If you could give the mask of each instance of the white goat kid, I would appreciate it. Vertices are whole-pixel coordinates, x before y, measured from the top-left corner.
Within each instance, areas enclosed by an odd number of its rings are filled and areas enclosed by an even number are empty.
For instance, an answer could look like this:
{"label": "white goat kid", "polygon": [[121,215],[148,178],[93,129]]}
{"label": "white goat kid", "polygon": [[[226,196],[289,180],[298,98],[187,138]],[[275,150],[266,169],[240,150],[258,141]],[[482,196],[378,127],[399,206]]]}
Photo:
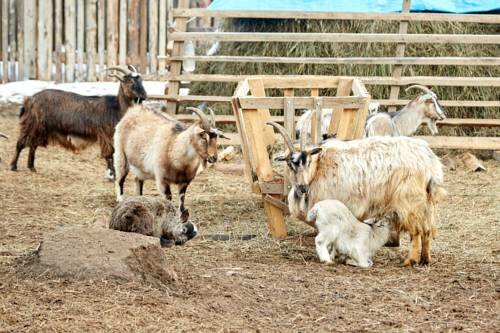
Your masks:
{"label": "white goat kid", "polygon": [[365,268],[373,266],[372,256],[388,241],[390,233],[390,219],[384,218],[378,219],[374,218],[361,222],[357,219],[344,204],[337,200],[324,200],[315,204],[308,213],[307,218],[308,222],[314,222],[318,230],[315,240],[317,254],[321,262],[331,264],[335,258],[337,253],[348,257],[346,264]]}
{"label": "white goat kid", "polygon": [[419,85],[412,85],[405,90],[417,89],[422,92],[404,107],[404,108],[397,112],[380,112],[370,113],[367,119],[365,129],[365,133],[367,137],[374,136],[411,136],[415,133],[422,123],[426,123],[432,135],[438,134],[438,129],[436,123],[437,120],[442,120],[446,119],[446,115],[442,107],[439,103],[436,94],[426,87]]}

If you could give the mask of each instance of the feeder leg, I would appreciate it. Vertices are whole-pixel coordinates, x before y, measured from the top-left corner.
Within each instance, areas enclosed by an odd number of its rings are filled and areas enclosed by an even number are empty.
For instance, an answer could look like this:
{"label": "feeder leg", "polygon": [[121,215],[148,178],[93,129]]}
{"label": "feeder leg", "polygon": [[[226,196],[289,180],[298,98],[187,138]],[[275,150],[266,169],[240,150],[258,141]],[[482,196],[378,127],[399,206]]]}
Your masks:
{"label": "feeder leg", "polygon": [[[274,238],[282,239],[286,237],[287,233],[287,230],[282,209],[268,202],[264,201],[264,207],[267,219],[268,226],[272,236]],[[279,196],[276,197],[279,198]]]}

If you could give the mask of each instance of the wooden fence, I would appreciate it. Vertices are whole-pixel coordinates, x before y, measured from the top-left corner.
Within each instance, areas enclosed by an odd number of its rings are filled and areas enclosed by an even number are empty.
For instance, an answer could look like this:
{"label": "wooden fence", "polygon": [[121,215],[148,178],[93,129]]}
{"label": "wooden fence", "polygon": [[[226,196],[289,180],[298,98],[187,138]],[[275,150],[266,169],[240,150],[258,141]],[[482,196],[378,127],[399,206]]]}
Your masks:
{"label": "wooden fence", "polygon": [[22,80],[27,79],[54,80],[62,82],[105,80],[103,68],[116,65],[133,64],[142,72],[158,78],[166,75],[166,61],[164,57],[167,51],[167,31],[171,18],[168,14],[171,10],[173,0],[10,0],[1,0],[0,8],[2,20],[0,25],[2,64],[0,70],[2,82]]}
{"label": "wooden fence", "polygon": [[[182,61],[188,59],[200,62],[282,63],[329,64],[358,64],[377,65],[388,64],[392,65],[392,76],[382,77],[359,77],[365,85],[382,85],[391,87],[390,99],[373,99],[382,105],[391,107],[408,104],[409,100],[399,100],[399,87],[411,84],[420,84],[428,86],[451,86],[500,87],[500,77],[466,77],[402,76],[402,66],[409,65],[500,66],[500,56],[492,57],[451,57],[444,55],[440,57],[404,57],[405,45],[410,43],[435,44],[500,44],[500,35],[446,34],[407,34],[408,22],[422,21],[443,22],[464,22],[500,25],[500,15],[468,14],[408,13],[410,1],[404,0],[403,13],[347,13],[325,12],[307,12],[229,11],[220,11],[188,8],[188,2],[180,0],[178,8],[172,10],[176,28],[169,34],[169,38],[174,41],[173,52],[168,58],[171,68],[167,95],[153,97],[159,99],[167,99],[168,112],[175,113],[178,103],[193,101],[230,102],[232,96],[179,96],[179,85],[180,81],[208,81],[224,83],[241,81],[248,76],[235,74],[191,74],[182,72]],[[284,42],[300,42],[307,43],[316,42],[349,43],[353,42],[390,43],[395,45],[395,57],[364,57],[330,58],[310,57],[303,58],[283,57],[206,55],[182,56],[183,44],[188,41],[253,42],[279,43]],[[254,32],[250,33],[238,32],[186,32],[186,21],[191,18],[244,18],[277,19],[340,20],[379,20],[399,22],[399,33],[290,33]],[[434,147],[449,148],[500,149],[500,138],[425,137]],[[439,123],[439,126],[500,127],[500,119],[447,119]],[[500,100],[444,100],[440,103],[445,106],[489,107],[500,108]],[[234,122],[233,116],[217,116],[217,122]],[[275,117],[279,121],[283,121],[282,117]],[[188,115],[181,118],[188,119]]]}

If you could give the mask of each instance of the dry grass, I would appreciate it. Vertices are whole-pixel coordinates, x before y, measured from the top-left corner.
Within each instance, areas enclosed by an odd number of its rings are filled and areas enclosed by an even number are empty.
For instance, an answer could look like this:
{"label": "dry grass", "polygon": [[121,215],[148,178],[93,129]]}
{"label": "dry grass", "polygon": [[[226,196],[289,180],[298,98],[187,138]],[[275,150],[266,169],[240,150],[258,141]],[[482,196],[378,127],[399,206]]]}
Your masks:
{"label": "dry grass", "polygon": [[[438,233],[433,252],[435,261],[432,266],[409,269],[400,266],[408,245],[406,240],[400,249],[384,249],[375,257],[375,266],[368,270],[339,265],[323,266],[316,259],[310,228],[296,221],[289,221],[290,235],[285,241],[275,241],[269,238],[260,200],[249,192],[243,177],[227,175],[211,170],[199,176],[188,191],[187,204],[203,235],[221,233],[237,235],[257,234],[251,241],[234,240],[223,242],[204,240],[201,236],[182,247],[165,249],[179,276],[179,282],[160,288],[136,283],[122,284],[112,281],[78,281],[20,274],[17,267],[18,259],[32,251],[45,233],[65,224],[100,228],[105,224],[114,204],[113,185],[103,180],[104,164],[95,148],[76,155],[54,147],[39,150],[37,162],[38,173],[31,173],[25,168],[26,156],[22,156],[17,174],[7,170],[7,162],[12,156],[17,132],[15,114],[3,107],[0,111],[0,131],[12,136],[10,142],[0,141],[0,212],[0,332],[81,331],[153,332],[160,331],[371,331],[499,331],[498,305],[499,295],[500,165],[493,161],[487,161],[488,172],[471,174],[462,170],[447,173],[446,182],[450,195],[439,211]],[[146,195],[156,195],[153,182],[146,182]],[[131,193],[133,183],[128,181],[127,190]]]}

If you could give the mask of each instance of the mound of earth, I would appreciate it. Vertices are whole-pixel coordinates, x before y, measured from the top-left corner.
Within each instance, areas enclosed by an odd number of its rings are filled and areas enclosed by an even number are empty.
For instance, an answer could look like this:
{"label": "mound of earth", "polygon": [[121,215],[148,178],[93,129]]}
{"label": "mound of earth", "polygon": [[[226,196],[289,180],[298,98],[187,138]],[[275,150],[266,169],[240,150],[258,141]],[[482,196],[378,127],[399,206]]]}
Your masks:
{"label": "mound of earth", "polygon": [[138,281],[153,284],[164,284],[177,280],[177,275],[160,245],[159,239],[138,234],[105,229],[96,229],[77,227],[66,227],[45,236],[29,265],[27,269],[37,274],[48,274],[60,277],[84,280],[107,280],[112,279],[122,281]]}

